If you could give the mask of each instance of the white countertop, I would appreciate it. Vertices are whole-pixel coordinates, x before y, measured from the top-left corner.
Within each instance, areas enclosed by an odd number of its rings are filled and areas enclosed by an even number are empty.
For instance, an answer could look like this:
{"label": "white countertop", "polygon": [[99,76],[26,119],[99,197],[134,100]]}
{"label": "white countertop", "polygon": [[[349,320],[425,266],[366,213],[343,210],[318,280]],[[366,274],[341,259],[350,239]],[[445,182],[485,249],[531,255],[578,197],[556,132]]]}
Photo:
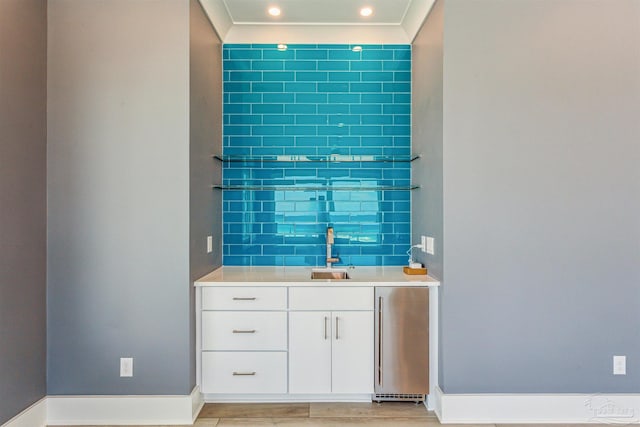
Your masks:
{"label": "white countertop", "polygon": [[257,267],[223,266],[197,280],[194,286],[226,286],[231,285],[272,286],[276,285],[285,286],[431,286],[440,286],[440,281],[428,275],[407,275],[403,273],[402,266],[372,267],[361,267],[335,268],[339,270],[347,270],[351,278],[347,280],[325,280],[311,279],[312,267],[285,267],[271,266]]}

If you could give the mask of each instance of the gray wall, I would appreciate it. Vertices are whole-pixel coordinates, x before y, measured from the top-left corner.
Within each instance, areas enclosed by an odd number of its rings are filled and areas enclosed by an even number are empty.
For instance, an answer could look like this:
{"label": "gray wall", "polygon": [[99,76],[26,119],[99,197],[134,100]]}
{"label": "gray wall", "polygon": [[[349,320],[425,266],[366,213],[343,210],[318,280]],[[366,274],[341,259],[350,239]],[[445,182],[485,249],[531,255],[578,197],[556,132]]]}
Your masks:
{"label": "gray wall", "polygon": [[[193,384],[192,357],[189,246],[189,163],[189,2],[185,0],[93,0],[49,0],[48,129],[48,394],[188,394]],[[134,357],[134,378],[119,378],[119,357]]]}
{"label": "gray wall", "polygon": [[45,0],[0,0],[0,316],[0,425],[45,395],[46,389],[46,193],[46,75],[47,9]]}
{"label": "gray wall", "polygon": [[[640,150],[640,3],[636,0],[489,0],[479,1],[451,0],[445,1],[443,191],[444,196],[445,278],[442,303],[442,387],[446,393],[502,392],[640,392]],[[612,376],[612,355],[627,355],[627,376]]]}
{"label": "gray wall", "polygon": [[[222,203],[220,191],[212,191],[212,183],[221,181],[221,164],[213,160],[211,155],[222,152],[222,44],[198,0],[190,0],[190,138],[190,280],[193,281],[221,265],[222,241]],[[191,287],[190,303],[191,339],[190,348],[192,352],[191,386],[195,386],[196,379],[195,368],[195,288]],[[206,235],[213,235],[214,251],[210,254],[206,253]]]}
{"label": "gray wall", "polygon": [[[413,249],[414,258],[426,266],[431,276],[444,280],[443,251],[444,238],[443,231],[443,46],[444,0],[437,0],[433,6],[412,44],[412,152],[422,155],[421,159],[412,162],[412,182],[420,185],[420,189],[412,192],[412,244],[418,244],[422,235],[434,237],[434,255],[429,255],[417,249]],[[442,333],[442,322],[439,320],[440,337]],[[447,291],[444,286],[440,291],[441,296]],[[441,352],[438,360],[443,361]]]}
{"label": "gray wall", "polygon": [[418,244],[422,235],[435,237],[435,255],[429,255],[418,249],[413,250],[414,257],[428,267],[430,275],[443,279],[443,161],[442,153],[443,147],[443,44],[444,0],[437,0],[412,44],[412,152],[423,156],[412,164],[412,182],[421,185],[420,189],[412,192],[412,244]]}

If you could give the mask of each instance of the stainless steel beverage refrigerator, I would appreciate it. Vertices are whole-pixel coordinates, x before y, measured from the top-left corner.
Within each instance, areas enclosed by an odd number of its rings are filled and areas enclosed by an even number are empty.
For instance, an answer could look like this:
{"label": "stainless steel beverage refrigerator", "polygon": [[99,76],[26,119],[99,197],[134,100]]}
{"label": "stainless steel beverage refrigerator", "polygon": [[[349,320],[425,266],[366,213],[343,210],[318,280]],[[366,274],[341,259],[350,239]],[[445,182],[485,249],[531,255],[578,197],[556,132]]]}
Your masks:
{"label": "stainless steel beverage refrigerator", "polygon": [[429,391],[429,289],[425,287],[375,287],[375,363],[374,367],[375,383],[375,401],[392,400],[407,400],[419,402],[424,400]]}

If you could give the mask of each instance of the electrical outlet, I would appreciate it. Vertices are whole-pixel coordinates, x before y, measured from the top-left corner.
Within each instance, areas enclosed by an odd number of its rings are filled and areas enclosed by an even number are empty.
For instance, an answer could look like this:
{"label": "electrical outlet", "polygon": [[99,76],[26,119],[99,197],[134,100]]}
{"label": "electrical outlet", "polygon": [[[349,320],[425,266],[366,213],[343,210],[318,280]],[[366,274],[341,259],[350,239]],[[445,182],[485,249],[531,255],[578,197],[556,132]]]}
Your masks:
{"label": "electrical outlet", "polygon": [[423,253],[426,252],[426,236],[422,235],[424,236],[421,236],[421,241],[420,248]]}
{"label": "electrical outlet", "polygon": [[435,254],[434,243],[435,245],[434,238],[432,237],[426,237],[426,242],[425,249],[428,254],[433,255]]}
{"label": "electrical outlet", "polygon": [[613,356],[613,375],[626,375],[626,356]]}
{"label": "electrical outlet", "polygon": [[207,253],[211,253],[213,250],[213,245],[212,236],[207,236]]}
{"label": "electrical outlet", "polygon": [[120,377],[133,377],[133,358],[120,358]]}

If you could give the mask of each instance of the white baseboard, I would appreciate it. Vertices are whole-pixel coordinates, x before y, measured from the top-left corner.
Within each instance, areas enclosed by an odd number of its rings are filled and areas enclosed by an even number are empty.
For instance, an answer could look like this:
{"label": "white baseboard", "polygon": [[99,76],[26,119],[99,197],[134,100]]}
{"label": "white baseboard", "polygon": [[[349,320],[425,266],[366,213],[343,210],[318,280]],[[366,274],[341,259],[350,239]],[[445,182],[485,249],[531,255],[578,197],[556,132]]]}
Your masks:
{"label": "white baseboard", "polygon": [[44,397],[2,425],[1,427],[45,427],[47,424],[47,398]]}
{"label": "white baseboard", "polygon": [[270,403],[293,402],[372,402],[372,394],[203,394],[204,401],[208,403]]}
{"label": "white baseboard", "polygon": [[611,424],[640,424],[640,394],[445,394],[438,386],[434,398],[435,412],[441,423],[472,424],[487,423],[491,424],[530,423],[559,423],[574,424],[578,423]]}
{"label": "white baseboard", "polygon": [[191,394],[190,397],[192,405],[191,404],[192,414],[192,423],[194,423],[198,416],[200,412],[203,408],[205,403],[203,395],[200,391],[199,385],[196,385]]}
{"label": "white baseboard", "polygon": [[49,396],[47,400],[47,425],[174,425],[178,424],[189,425],[193,423],[203,405],[202,396],[197,386],[190,395],[162,396]]}
{"label": "white baseboard", "polygon": [[[206,402],[364,402],[371,401],[371,395],[234,395],[202,395],[197,386],[189,396],[52,396],[41,399],[7,422],[1,427],[44,427],[48,425],[167,425],[178,424],[191,425]],[[437,386],[435,392],[429,395],[428,407],[434,411],[442,424],[473,424],[550,423],[581,424],[586,423],[603,424],[640,424],[640,394],[446,394]]]}

